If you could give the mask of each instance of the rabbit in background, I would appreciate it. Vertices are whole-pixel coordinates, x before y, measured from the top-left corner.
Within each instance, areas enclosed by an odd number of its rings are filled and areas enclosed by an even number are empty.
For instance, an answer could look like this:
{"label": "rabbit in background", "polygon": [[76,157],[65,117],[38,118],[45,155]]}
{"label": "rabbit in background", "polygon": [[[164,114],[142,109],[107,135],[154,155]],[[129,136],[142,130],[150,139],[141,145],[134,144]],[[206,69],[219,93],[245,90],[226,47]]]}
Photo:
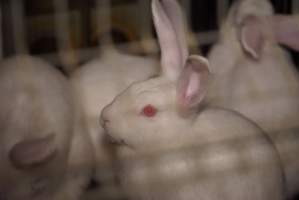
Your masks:
{"label": "rabbit in background", "polygon": [[[197,55],[189,55],[187,47],[181,10],[177,2],[173,0],[152,0],[152,12],[161,50],[161,63],[162,69],[159,76],[142,81],[134,83],[116,97],[113,102],[104,108],[101,115],[101,122],[106,131],[107,136],[116,144],[117,154],[122,166],[119,176],[123,188],[129,199],[163,199],[180,200],[207,199],[211,200],[222,199],[283,199],[284,195],[283,174],[278,155],[271,142],[259,127],[238,113],[218,108],[207,107],[204,102],[210,77],[209,62],[204,58]],[[221,176],[214,175],[221,171]]]}
{"label": "rabbit in background", "polygon": [[293,22],[284,23],[286,17],[273,14],[272,8],[269,2],[265,0],[243,0],[238,2],[232,7],[226,20],[220,30],[220,39],[212,48],[208,57],[211,64],[211,69],[214,75],[214,90],[209,94],[210,100],[213,104],[219,105],[227,108],[231,108],[240,112],[257,122],[262,128],[268,132],[278,131],[296,127],[298,127],[299,107],[298,101],[299,97],[299,81],[298,74],[290,58],[287,54],[279,45],[279,43],[287,44],[287,42],[297,44],[295,32],[288,34],[288,32],[299,31],[298,25]]}
{"label": "rabbit in background", "polygon": [[[100,50],[101,54],[100,57],[90,61],[78,69],[71,77],[71,82],[78,100],[78,104],[82,109],[82,119],[86,125],[87,131],[92,141],[92,145],[94,149],[96,162],[96,179],[100,182],[104,182],[112,177],[111,176],[109,168],[111,168],[112,157],[109,145],[105,140],[104,135],[104,130],[100,125],[98,120],[102,109],[112,101],[115,96],[127,87],[134,82],[144,80],[158,73],[157,63],[158,63],[157,59],[150,57],[144,57],[126,54],[121,52],[114,46],[110,35],[106,35],[101,41],[102,45]],[[105,26],[110,26],[106,24]]]}
{"label": "rabbit in background", "polygon": [[[89,153],[86,152],[84,163],[82,163],[78,157],[73,156],[74,152],[78,150],[78,146],[84,146],[84,140],[76,141],[79,133],[73,134],[74,124],[74,104],[70,87],[68,82],[64,76],[57,71],[52,66],[40,59],[25,55],[20,55],[3,60],[0,65],[0,90],[1,94],[0,105],[0,125],[1,129],[0,140],[0,158],[1,162],[0,173],[0,199],[19,200],[39,200],[78,199],[80,194],[88,183],[91,172],[91,165],[83,168],[83,165],[87,165],[87,160]],[[72,164],[81,162],[81,171],[78,173],[76,168]],[[74,173],[80,174],[75,176]]]}
{"label": "rabbit in background", "polygon": [[273,141],[281,156],[287,177],[288,193],[291,196],[295,193],[299,192],[299,164],[296,157],[299,151],[298,129],[299,125],[299,77],[294,65],[287,52],[280,47],[279,43],[299,51],[299,22],[297,16],[275,15],[271,5],[267,0],[240,0],[235,3],[230,10],[227,18],[221,27],[219,40],[212,48],[208,56],[211,66],[211,70],[213,74],[213,80],[211,84],[211,91],[208,95],[207,101],[212,105],[220,106],[225,108],[232,109],[241,113],[254,121],[266,131]]}

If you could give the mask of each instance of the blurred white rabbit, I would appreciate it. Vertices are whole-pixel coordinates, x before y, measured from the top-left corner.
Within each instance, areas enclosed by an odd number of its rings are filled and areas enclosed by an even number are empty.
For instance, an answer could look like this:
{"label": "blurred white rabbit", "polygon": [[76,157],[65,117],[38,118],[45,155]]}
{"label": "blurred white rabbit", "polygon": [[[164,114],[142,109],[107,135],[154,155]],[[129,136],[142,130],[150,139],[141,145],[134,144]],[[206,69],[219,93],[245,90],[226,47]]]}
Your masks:
{"label": "blurred white rabbit", "polygon": [[294,16],[290,16],[274,15],[271,4],[266,0],[241,0],[234,3],[230,10],[227,18],[220,29],[220,36],[219,40],[212,48],[208,57],[211,64],[211,70],[213,74],[213,81],[207,101],[211,104],[235,110],[250,118],[263,128],[270,136],[278,149],[282,158],[287,176],[288,192],[291,196],[294,192],[299,192],[299,163],[296,156],[299,152],[299,142],[298,137],[299,131],[293,130],[299,127],[299,77],[294,65],[287,52],[282,49],[278,44],[283,44],[299,51],[299,20]]}
{"label": "blurred white rabbit", "polygon": [[[208,57],[211,64],[211,70],[214,75],[215,90],[209,93],[212,103],[237,110],[257,122],[262,128],[268,132],[277,131],[298,127],[299,123],[298,119],[299,115],[299,79],[298,74],[291,60],[285,51],[277,43],[282,42],[286,44],[292,40],[297,44],[295,32],[291,34],[287,34],[295,29],[299,35],[299,26],[291,23],[285,24],[280,20],[286,20],[281,16],[274,16],[271,5],[267,0],[241,0],[234,4],[230,11],[227,19],[221,28],[219,42],[214,45],[211,50]],[[279,33],[280,38],[276,37]]]}
{"label": "blurred white rabbit", "polygon": [[[77,136],[73,137],[74,111],[74,105],[71,92],[68,81],[52,66],[40,59],[25,55],[20,55],[3,60],[0,65],[0,91],[1,95],[0,102],[0,125],[1,129],[0,140],[0,158],[1,162],[0,171],[0,199],[18,200],[75,199],[77,198],[62,198],[62,196],[66,197],[65,193],[72,193],[68,191],[70,183],[78,189],[78,185],[82,186],[81,190],[72,191],[78,193],[84,189],[82,184],[88,184],[91,168],[85,169],[79,172],[84,175],[84,181],[74,176],[70,176],[76,169],[71,168],[70,163],[78,163],[78,159],[70,156],[70,152],[76,151],[77,146],[71,149],[71,146]],[[83,147],[83,139],[79,144]]]}
{"label": "blurred white rabbit", "polygon": [[154,21],[160,44],[162,56],[161,61],[162,71],[160,76],[133,84],[115,98],[112,103],[102,110],[101,121],[108,135],[117,145],[118,155],[123,164],[120,179],[125,192],[129,199],[155,199],[188,200],[199,199],[203,200],[230,199],[283,199],[283,177],[278,155],[270,141],[260,128],[242,116],[234,112],[216,108],[206,107],[203,102],[208,87],[209,73],[208,61],[202,57],[194,55],[189,56],[187,48],[182,14],[179,6],[175,0],[152,0],[152,9]]}
{"label": "blurred white rabbit", "polygon": [[101,52],[102,52],[101,56],[85,64],[71,76],[71,80],[72,84],[75,89],[80,105],[83,110],[84,119],[87,126],[87,132],[91,137],[95,153],[96,163],[98,169],[96,173],[98,179],[102,179],[109,175],[105,174],[105,170],[107,166],[109,167],[111,161],[109,148],[103,139],[104,131],[99,122],[100,113],[103,108],[112,101],[115,96],[127,87],[134,82],[144,80],[158,73],[157,63],[158,63],[157,59],[145,57],[129,55],[119,52],[114,46],[110,36],[106,36],[102,42]]}

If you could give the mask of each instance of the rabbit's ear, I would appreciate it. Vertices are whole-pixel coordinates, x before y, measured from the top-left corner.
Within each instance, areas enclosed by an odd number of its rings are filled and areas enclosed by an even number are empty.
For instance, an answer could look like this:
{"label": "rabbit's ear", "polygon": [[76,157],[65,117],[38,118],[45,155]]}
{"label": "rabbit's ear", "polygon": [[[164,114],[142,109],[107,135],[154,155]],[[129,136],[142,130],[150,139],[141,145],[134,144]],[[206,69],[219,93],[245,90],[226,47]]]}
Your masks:
{"label": "rabbit's ear", "polygon": [[166,12],[173,26],[176,35],[180,53],[182,58],[182,60],[183,66],[189,54],[188,50],[187,39],[187,26],[186,28],[187,21],[182,11],[180,6],[176,0],[162,0],[163,5]]}
{"label": "rabbit's ear", "polygon": [[265,36],[261,28],[261,24],[259,18],[254,16],[248,16],[243,21],[239,31],[239,36],[242,48],[243,48],[245,52],[255,59],[259,59],[261,54],[261,51],[263,47],[265,40]]}
{"label": "rabbit's ear", "polygon": [[9,156],[10,160],[15,167],[21,169],[25,169],[34,167],[46,163],[53,158],[56,152],[55,139],[55,134],[51,134],[43,138],[28,140],[22,141],[13,146],[13,147],[9,153]]}
{"label": "rabbit's ear", "polygon": [[188,55],[184,18],[180,7],[176,0],[152,0],[152,10],[153,18],[158,37],[161,50],[161,64],[163,73],[170,78],[176,80],[178,77],[184,65]]}
{"label": "rabbit's ear", "polygon": [[200,56],[193,55],[189,57],[183,70],[178,81],[177,90],[177,102],[180,110],[184,113],[188,113],[198,106],[203,99],[206,93],[208,86],[208,82],[210,73],[208,60]]}
{"label": "rabbit's ear", "polygon": [[278,43],[285,45],[295,50],[299,51],[299,16],[293,15],[273,15],[270,20],[272,25],[275,38]]}

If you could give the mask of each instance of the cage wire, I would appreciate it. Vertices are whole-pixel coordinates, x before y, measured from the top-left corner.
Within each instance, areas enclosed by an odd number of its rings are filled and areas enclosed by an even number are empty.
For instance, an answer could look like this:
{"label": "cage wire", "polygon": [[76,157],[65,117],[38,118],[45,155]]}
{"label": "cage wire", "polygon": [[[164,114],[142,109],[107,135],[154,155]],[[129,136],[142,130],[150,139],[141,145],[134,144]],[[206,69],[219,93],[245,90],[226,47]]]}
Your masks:
{"label": "cage wire", "polygon": [[[57,47],[54,52],[42,53],[38,55],[47,59],[57,66],[58,65],[62,65],[67,74],[87,59],[83,57],[89,57],[89,55],[97,56],[96,55],[97,48],[89,46],[85,47],[75,46],[72,43],[73,38],[72,38],[71,28],[73,25],[71,22],[71,16],[70,14],[72,11],[70,7],[71,3],[66,0],[53,0],[53,13],[49,14],[54,16],[55,46]],[[14,0],[10,1],[3,1],[2,9],[6,10],[8,7],[11,11],[4,12],[5,20],[11,22],[12,28],[7,23],[3,25],[7,33],[2,36],[7,41],[12,40],[11,44],[6,43],[1,46],[5,56],[22,53],[30,53],[30,42],[28,39],[28,22],[34,18],[42,18],[47,15],[49,15],[48,10],[46,13],[42,13],[30,17],[26,16],[26,13],[31,11],[25,10],[24,3],[36,3],[39,1],[33,1]],[[114,1],[113,7],[123,6],[124,7],[129,6],[132,11],[137,13],[139,9],[144,11],[138,14],[142,15],[134,25],[133,30],[138,37],[121,44],[128,47],[124,49],[130,49],[135,53],[139,53],[140,51],[144,51],[148,54],[157,53],[158,48],[152,24],[150,8],[150,1],[133,0],[122,3],[122,1]],[[97,23],[97,30],[110,29],[114,27],[109,27],[111,14],[109,6],[105,6],[105,1],[96,2],[95,10],[97,9],[96,15],[99,15],[97,19],[104,23]],[[197,48],[202,44],[209,44],[215,40],[217,35],[215,30],[211,31],[203,31],[195,33],[198,40],[196,44],[192,44]],[[190,18],[191,18],[191,5],[189,0],[183,0],[181,3],[187,11],[187,20],[189,25],[192,25]],[[221,19],[220,15],[222,16],[225,12],[225,4],[221,1],[219,8],[220,12],[218,18]],[[44,23],[49,23],[49,27],[52,23],[44,20]],[[93,33],[88,33],[90,37]],[[90,22],[87,21],[81,23],[88,23]],[[121,27],[125,30],[127,27]],[[37,30],[42,28],[36,27]],[[86,30],[81,30],[79,31],[83,32]],[[85,3],[90,5],[92,3]]]}
{"label": "cage wire", "polygon": [[2,61],[3,55],[3,42],[2,41],[3,37],[2,30],[3,32],[2,27],[2,11],[0,7],[0,58]]}
{"label": "cage wire", "polygon": [[12,0],[11,3],[11,11],[13,31],[13,36],[16,54],[24,54],[28,53],[28,45],[26,42],[25,22],[24,19],[25,19],[24,10],[24,2],[19,0]]}
{"label": "cage wire", "polygon": [[70,73],[77,64],[78,66],[78,59],[77,61],[78,55],[77,57],[74,50],[71,46],[70,30],[70,26],[68,10],[68,1],[66,0],[54,0],[54,5],[56,33],[58,50],[58,54],[66,72]]}
{"label": "cage wire", "polygon": [[[72,43],[72,32],[71,28],[73,25],[71,21],[71,10],[70,5],[73,3],[66,0],[53,0],[53,11],[55,28],[55,40],[57,48],[55,52],[51,52],[40,56],[48,58],[51,62],[57,65],[61,65],[68,73],[78,66],[85,60],[84,56],[88,56],[88,54],[95,55],[96,48],[75,46]],[[211,45],[217,38],[217,29],[224,18],[230,5],[234,2],[230,0],[223,0],[204,2],[199,2],[188,0],[180,0],[186,14],[188,23],[195,35],[196,40],[191,44],[198,48]],[[158,49],[153,32],[150,9],[150,1],[132,0],[134,1],[112,1],[113,7],[122,6],[132,6],[132,9],[142,10],[141,16],[134,28],[138,30],[139,39],[131,40],[122,45],[130,46],[136,52],[144,50],[147,54],[152,53],[156,53]],[[24,0],[13,0],[11,1],[3,1],[2,4],[5,4],[4,9],[11,8],[11,12],[5,12],[5,19],[11,21],[12,26],[11,30],[7,29],[7,24],[5,30],[12,33],[13,37],[13,52],[6,50],[7,45],[2,44],[2,52],[8,52],[3,55],[18,53],[29,53],[30,46],[27,33],[26,20],[29,20],[25,13]],[[96,19],[106,23],[98,23],[98,29],[101,30],[111,22],[109,22],[111,15],[110,7],[105,5],[105,1],[101,1],[95,6],[98,11],[95,15],[101,15]],[[296,1],[286,1],[272,0],[277,11],[281,13],[297,12],[298,6]],[[194,15],[203,16],[199,22]],[[211,25],[204,25],[201,20],[205,20]],[[27,3],[36,3],[39,1],[27,1]],[[206,7],[211,9],[208,13],[205,9]],[[207,28],[196,28],[198,25]],[[84,11],[76,8],[79,13]],[[107,27],[104,29],[110,29],[114,27]],[[90,1],[84,3],[90,5]],[[81,2],[76,0],[75,4]],[[81,26],[81,28],[86,28],[86,26]],[[89,23],[85,21],[80,23]],[[82,33],[86,30],[80,30]],[[2,37],[8,36],[4,34]],[[110,15],[107,17],[104,15]],[[37,18],[40,16],[34,16]]]}

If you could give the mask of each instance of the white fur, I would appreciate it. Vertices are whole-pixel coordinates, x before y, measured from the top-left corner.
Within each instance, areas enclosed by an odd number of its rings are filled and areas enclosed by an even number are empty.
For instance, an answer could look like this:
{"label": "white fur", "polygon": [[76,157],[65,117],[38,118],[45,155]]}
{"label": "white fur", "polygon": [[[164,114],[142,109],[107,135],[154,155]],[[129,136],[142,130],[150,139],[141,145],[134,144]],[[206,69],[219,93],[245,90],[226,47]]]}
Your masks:
{"label": "white fur", "polygon": [[[274,40],[270,33],[265,33],[267,36],[261,55],[260,59],[256,60],[246,54],[242,48],[238,36],[240,29],[240,25],[233,22],[239,21],[249,15],[262,16],[271,16],[272,12],[269,11],[271,5],[266,0],[258,1],[243,0],[235,4],[230,12],[227,20],[221,28],[221,33],[219,42],[213,46],[209,56],[209,60],[211,64],[211,69],[214,74],[214,89],[210,94],[212,103],[237,110],[255,121],[265,130],[271,132],[291,128],[298,126],[299,108],[297,101],[299,98],[299,80],[298,75],[289,57],[279,46]],[[268,5],[262,12],[260,7],[257,9],[246,10],[246,8],[251,8],[254,4],[262,3]],[[265,20],[263,24],[265,32],[271,23]]]}
{"label": "white fur", "polygon": [[[235,3],[231,9],[227,18],[221,28],[219,41],[213,46],[208,56],[210,61],[212,71],[214,76],[208,100],[211,104],[235,110],[250,118],[263,128],[270,136],[278,149],[281,155],[286,170],[289,193],[291,195],[298,191],[299,181],[299,162],[288,159],[299,152],[299,140],[293,137],[294,129],[299,127],[299,79],[298,74],[290,58],[287,54],[279,45],[275,38],[275,32],[289,31],[285,28],[282,29],[275,25],[277,21],[271,19],[273,16],[271,5],[267,0],[240,0]],[[254,56],[255,53],[245,45],[243,50],[240,37],[243,20],[250,15],[256,16],[261,22],[255,26],[262,32],[263,36],[261,47],[258,51],[259,56]],[[281,134],[285,134],[285,140]],[[292,149],[292,152],[285,149]]]}
{"label": "white fur", "polygon": [[[1,95],[0,104],[0,125],[1,129],[0,140],[0,158],[1,162],[0,173],[0,198],[12,200],[31,200],[36,199],[40,200],[53,199],[77,199],[84,188],[79,188],[78,185],[82,184],[86,185],[88,180],[79,183],[73,173],[75,169],[72,163],[78,162],[78,157],[70,156],[69,152],[77,151],[78,146],[83,145],[83,140],[77,141],[77,135],[73,136],[74,113],[74,105],[70,87],[65,77],[58,72],[55,68],[42,60],[24,55],[20,55],[4,60],[0,65],[0,91]],[[81,173],[83,177],[87,179],[88,173],[91,169],[89,165],[89,168],[82,168]],[[75,191],[77,196],[70,198],[60,198],[66,193],[70,193]],[[73,188],[68,189],[69,181],[74,185],[77,185],[76,190],[70,191]],[[46,140],[40,143],[39,139],[45,138],[52,134],[51,140]],[[13,149],[15,149],[15,162],[11,158]],[[42,163],[38,165],[33,164],[37,161]],[[72,148],[76,140],[77,142],[76,147]],[[29,147],[30,141],[35,142]],[[18,145],[19,144],[26,144],[26,147]],[[19,158],[21,165],[17,165]]]}
{"label": "white fur", "polygon": [[[172,56],[182,53],[179,43],[181,37],[176,28],[177,24],[173,22],[173,16],[180,12],[177,2],[172,0],[152,0],[152,6],[155,24],[158,31],[158,37],[161,44],[163,73],[158,77],[135,83],[116,97],[110,105],[106,106],[102,112],[102,121],[108,136],[118,143],[118,155],[123,167],[120,176],[122,185],[126,195],[131,199],[171,199],[180,200],[207,199],[211,200],[222,199],[283,199],[283,177],[277,153],[271,143],[261,129],[244,117],[231,111],[216,108],[206,107],[202,101],[207,87],[206,83],[209,72],[207,61],[199,56],[189,56],[184,65],[177,68],[182,61],[183,54],[178,58],[173,58],[174,66],[169,65],[165,60],[170,60]],[[142,111],[148,104],[157,109],[156,116],[148,117]],[[166,28],[171,40],[160,34]],[[188,90],[190,84],[199,90]],[[172,53],[164,53],[165,50],[169,50],[172,44]],[[167,43],[175,40],[177,44]],[[192,79],[198,80],[195,85]],[[176,78],[173,74],[179,74]]]}
{"label": "white fur", "polygon": [[87,127],[84,120],[81,107],[78,103],[78,98],[73,90],[75,88],[71,88],[73,95],[75,105],[74,110],[75,110],[74,115],[75,120],[73,128],[73,137],[71,141],[69,154],[68,159],[67,174],[66,172],[64,184],[56,194],[53,200],[75,200],[84,199],[86,194],[87,188],[93,175],[95,168],[95,159],[94,150],[92,146],[92,142],[90,137],[87,133]]}
{"label": "white fur", "polygon": [[87,127],[87,132],[91,137],[97,164],[97,175],[99,179],[105,175],[104,171],[111,160],[109,150],[103,139],[104,131],[99,122],[100,113],[102,109],[111,102],[116,95],[127,87],[132,83],[136,81],[144,80],[157,73],[157,63],[155,59],[145,58],[137,56],[127,55],[119,52],[111,47],[107,47],[107,49],[103,48],[104,54],[99,58],[91,61],[84,65],[72,75],[71,80],[73,86],[79,99],[79,103],[83,110],[84,119],[83,120]]}

